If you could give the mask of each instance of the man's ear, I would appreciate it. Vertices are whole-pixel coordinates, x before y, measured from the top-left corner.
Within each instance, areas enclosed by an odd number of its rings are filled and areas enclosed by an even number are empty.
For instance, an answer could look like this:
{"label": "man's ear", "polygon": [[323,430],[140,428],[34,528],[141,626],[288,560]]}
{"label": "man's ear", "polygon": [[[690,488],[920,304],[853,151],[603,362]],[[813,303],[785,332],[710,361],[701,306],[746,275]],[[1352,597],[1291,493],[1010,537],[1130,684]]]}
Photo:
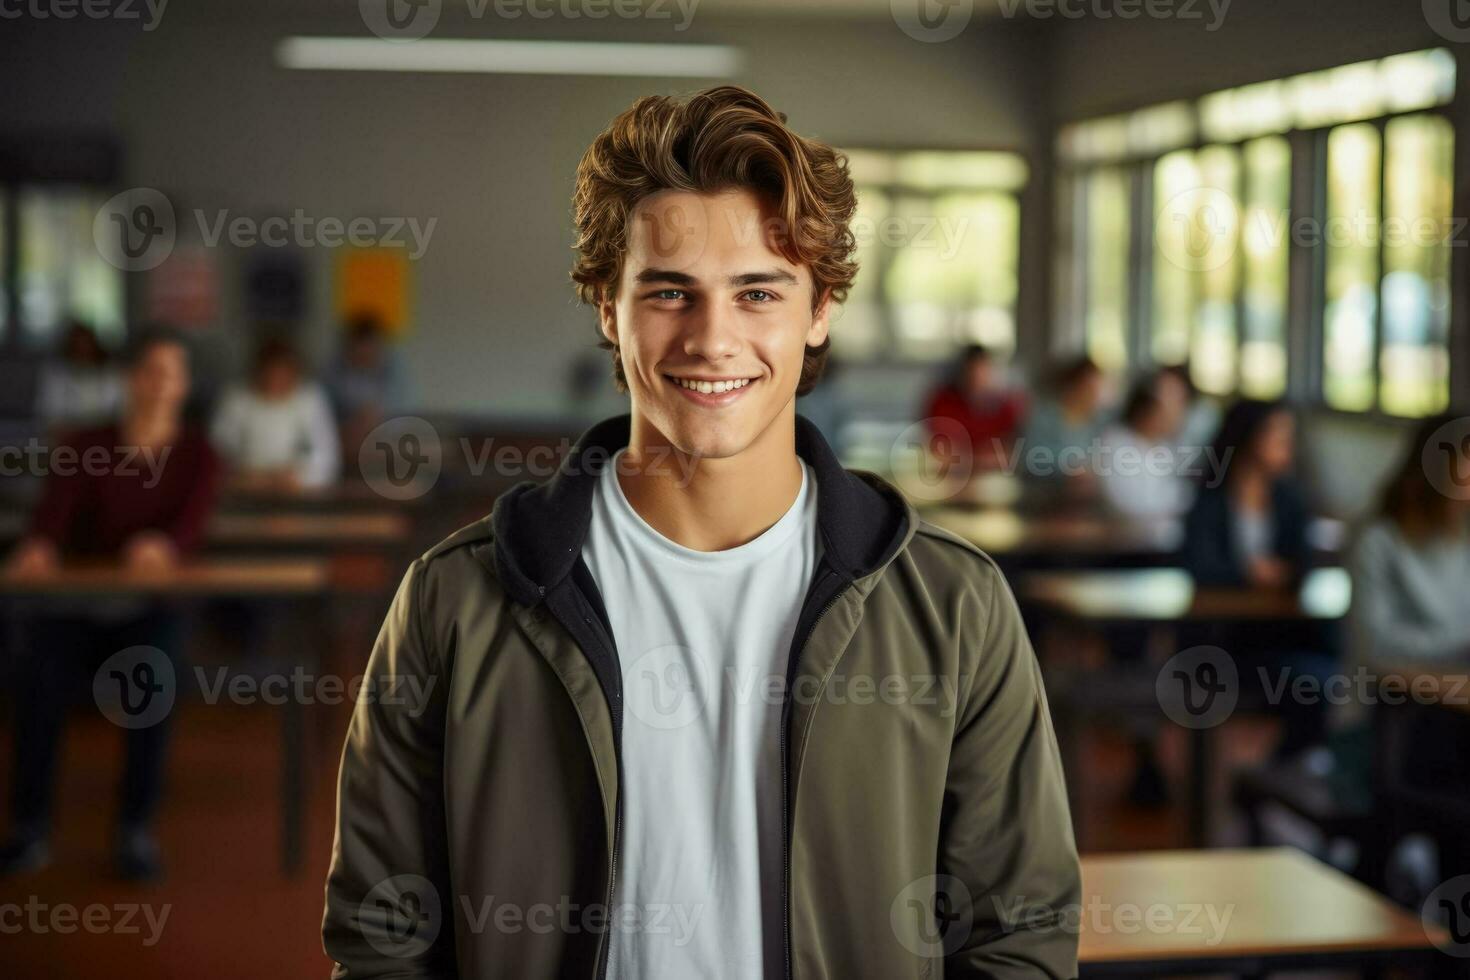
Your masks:
{"label": "man's ear", "polygon": [[819,346],[827,339],[829,332],[829,319],[832,305],[832,295],[830,289],[824,292],[814,311],[812,322],[805,341],[807,347]]}
{"label": "man's ear", "polygon": [[606,339],[615,346],[618,342],[615,304],[610,296],[604,293],[598,304],[599,328]]}

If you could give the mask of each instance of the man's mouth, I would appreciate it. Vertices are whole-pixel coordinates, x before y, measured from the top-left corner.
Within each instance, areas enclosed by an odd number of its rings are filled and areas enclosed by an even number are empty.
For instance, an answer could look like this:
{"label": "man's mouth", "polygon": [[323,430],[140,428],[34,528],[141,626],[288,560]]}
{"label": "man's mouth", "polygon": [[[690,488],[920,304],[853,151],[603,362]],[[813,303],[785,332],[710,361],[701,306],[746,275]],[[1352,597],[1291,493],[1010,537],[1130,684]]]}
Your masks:
{"label": "man's mouth", "polygon": [[709,406],[718,406],[728,404],[739,398],[743,393],[761,379],[755,377],[694,378],[664,375],[665,379],[680,389],[682,394],[698,404]]}

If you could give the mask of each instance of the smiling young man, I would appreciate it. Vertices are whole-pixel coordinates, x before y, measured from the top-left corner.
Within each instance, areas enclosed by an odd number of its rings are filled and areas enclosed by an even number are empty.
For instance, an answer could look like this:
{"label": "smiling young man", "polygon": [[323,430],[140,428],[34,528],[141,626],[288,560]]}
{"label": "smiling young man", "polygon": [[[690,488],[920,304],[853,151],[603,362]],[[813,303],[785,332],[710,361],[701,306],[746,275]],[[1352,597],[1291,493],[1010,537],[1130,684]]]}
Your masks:
{"label": "smiling young man", "polygon": [[754,93],[723,86],[684,100],[645,98],[617,118],[584,155],[576,177],[577,288],[595,310],[632,413],[592,427],[545,485],[522,484],[500,498],[490,516],[450,537],[412,565],[388,615],[368,668],[380,691],[408,676],[430,695],[414,706],[361,700],[344,751],[323,939],[340,977],[825,978],[879,977],[1066,978],[1075,975],[1077,938],[1066,917],[1080,899],[1077,860],[1058,757],[1037,666],[1009,590],[991,560],[968,544],[921,521],[897,492],[874,476],[845,471],[794,402],[820,375],[833,308],[853,281],[853,189],[843,161],[830,147],[798,136]]}

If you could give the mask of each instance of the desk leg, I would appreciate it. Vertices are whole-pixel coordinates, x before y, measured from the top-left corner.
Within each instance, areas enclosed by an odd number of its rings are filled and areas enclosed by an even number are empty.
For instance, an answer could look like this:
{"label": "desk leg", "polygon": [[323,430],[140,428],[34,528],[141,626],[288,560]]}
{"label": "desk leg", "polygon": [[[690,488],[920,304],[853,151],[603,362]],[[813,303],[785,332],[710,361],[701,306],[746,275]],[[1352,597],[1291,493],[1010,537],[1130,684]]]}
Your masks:
{"label": "desk leg", "polygon": [[289,697],[283,706],[282,723],[282,784],[281,788],[282,810],[282,868],[289,877],[299,871],[301,862],[304,782],[304,768],[302,756],[304,751],[303,718],[304,707],[296,697]]}
{"label": "desk leg", "polygon": [[1190,846],[1200,848],[1209,846],[1212,834],[1210,802],[1211,777],[1214,770],[1214,728],[1194,728],[1188,730],[1190,749],[1190,773],[1188,789],[1188,835]]}
{"label": "desk leg", "polygon": [[[1072,688],[1077,680],[1067,672],[1060,687],[1048,692],[1048,700],[1052,710],[1052,720],[1062,764],[1075,841],[1078,849],[1085,849],[1086,779],[1082,771],[1085,752],[1082,744],[1086,721]],[[1056,651],[1067,648],[1060,629],[1057,625],[1047,625],[1041,636],[1041,658],[1044,665],[1057,663]]]}
{"label": "desk leg", "polygon": [[[306,736],[305,705],[299,697],[290,696],[283,705],[282,730],[281,800],[282,804],[282,869],[288,877],[299,872],[302,862],[303,830],[307,791],[306,782],[311,741]],[[302,632],[312,636],[315,641],[302,644],[301,648],[307,651],[301,662],[302,667],[313,677],[317,677],[322,659],[319,645],[329,642],[331,631],[327,616],[330,611],[330,596],[323,596],[319,602],[305,604],[307,621],[301,625]]]}

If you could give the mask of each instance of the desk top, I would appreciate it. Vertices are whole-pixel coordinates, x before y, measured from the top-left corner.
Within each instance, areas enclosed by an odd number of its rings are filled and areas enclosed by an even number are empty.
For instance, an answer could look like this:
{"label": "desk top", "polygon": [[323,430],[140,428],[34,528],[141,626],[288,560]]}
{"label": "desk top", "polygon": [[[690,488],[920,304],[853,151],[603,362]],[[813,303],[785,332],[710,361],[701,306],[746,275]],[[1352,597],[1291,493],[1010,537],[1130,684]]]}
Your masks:
{"label": "desk top", "polygon": [[12,598],[54,596],[206,596],[213,595],[296,596],[314,595],[326,591],[332,582],[330,563],[321,559],[297,558],[278,560],[203,560],[188,562],[171,571],[146,575],[130,572],[113,563],[92,563],[69,565],[52,574],[22,577],[9,573],[0,574],[0,596]]}
{"label": "desk top", "polygon": [[251,513],[219,513],[209,523],[207,537],[208,545],[239,545],[262,544],[282,545],[397,544],[407,539],[411,524],[404,515],[390,512],[340,513],[330,512],[278,513],[269,512]]}
{"label": "desk top", "polygon": [[1088,856],[1081,859],[1083,890],[1079,957],[1085,963],[1416,949],[1430,948],[1432,940],[1421,920],[1339,871],[1293,848],[1221,849]]}
{"label": "desk top", "polygon": [[1376,677],[1383,704],[1391,706],[1404,703],[1431,704],[1470,715],[1470,663],[1462,662],[1398,663],[1371,663],[1367,668],[1370,674]]}
{"label": "desk top", "polygon": [[1021,577],[1017,592],[1023,600],[1076,619],[1110,622],[1148,622],[1185,620],[1228,621],[1248,620],[1337,619],[1345,615],[1351,602],[1351,580],[1343,568],[1323,568],[1310,571],[1297,591],[1244,588],[1197,587],[1187,571],[1176,568],[1062,572],[1037,572]]}
{"label": "desk top", "polygon": [[1167,556],[1176,552],[1182,539],[1182,523],[1175,519],[1137,520],[1086,512],[1069,512],[1041,515],[998,509],[968,509],[956,507],[931,507],[920,511],[923,518],[969,541],[994,556],[1043,551],[1069,555],[1095,555],[1102,554]]}

